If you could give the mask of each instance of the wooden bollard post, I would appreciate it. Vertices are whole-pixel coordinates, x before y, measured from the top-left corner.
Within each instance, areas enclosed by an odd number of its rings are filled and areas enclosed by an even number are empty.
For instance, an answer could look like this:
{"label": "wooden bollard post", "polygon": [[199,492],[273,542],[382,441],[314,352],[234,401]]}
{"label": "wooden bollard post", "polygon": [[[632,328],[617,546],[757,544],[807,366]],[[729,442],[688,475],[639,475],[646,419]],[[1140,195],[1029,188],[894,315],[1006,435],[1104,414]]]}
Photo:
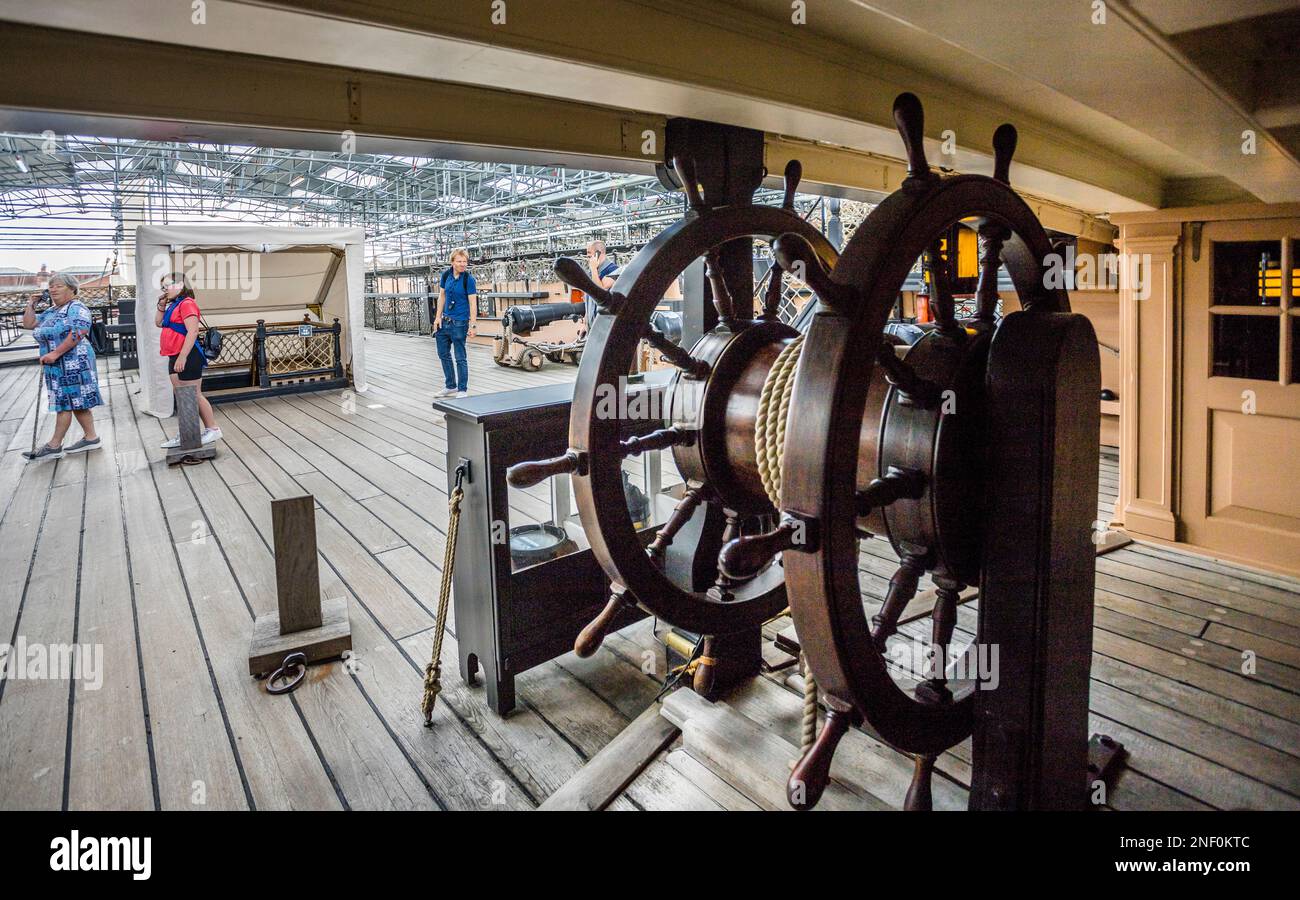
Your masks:
{"label": "wooden bollard post", "polygon": [[202,431],[198,407],[198,383],[188,384],[183,383],[174,389],[179,427],[180,446],[167,450],[167,465],[175,465],[187,459],[198,460],[215,458],[217,452],[214,445],[204,446],[201,441]]}
{"label": "wooden bollard post", "polygon": [[254,623],[249,659],[250,675],[265,675],[280,667],[287,655],[298,652],[305,654],[308,663],[339,657],[352,647],[346,597],[321,599],[318,567],[314,499],[311,495],[272,500],[272,521],[276,570],[278,611],[257,617]]}

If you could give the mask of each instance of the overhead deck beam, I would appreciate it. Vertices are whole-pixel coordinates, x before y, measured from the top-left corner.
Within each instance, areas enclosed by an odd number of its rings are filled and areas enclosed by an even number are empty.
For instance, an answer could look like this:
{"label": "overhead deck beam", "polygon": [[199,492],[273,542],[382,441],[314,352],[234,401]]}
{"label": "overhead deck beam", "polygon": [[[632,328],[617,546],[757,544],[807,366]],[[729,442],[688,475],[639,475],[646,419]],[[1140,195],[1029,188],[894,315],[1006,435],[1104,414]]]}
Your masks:
{"label": "overhead deck beam", "polygon": [[[447,82],[436,82],[256,56],[232,57],[229,53],[31,26],[8,26],[0,37],[0,129],[206,143],[234,143],[340,151],[347,131],[356,134],[355,152],[507,161],[650,175],[662,157],[664,117]],[[906,167],[896,158],[769,134],[765,139],[768,171],[779,174],[790,157],[803,161],[805,189],[868,199],[896,190]],[[1112,229],[1074,207],[1027,195],[1054,228],[1070,233],[1096,232],[1094,239],[1109,240]],[[1013,171],[1018,189],[1025,190],[1019,164]]]}
{"label": "overhead deck beam", "polygon": [[[446,0],[432,7],[424,0],[393,0],[381,6],[343,0],[299,0],[295,3],[206,0],[205,25],[192,24],[190,5],[161,0],[69,0],[35,9],[24,0],[0,0],[0,19],[108,35],[130,34],[164,43],[436,80],[457,82],[608,108],[613,107],[734,124],[888,156],[900,153],[890,111],[895,95],[909,89],[926,99],[928,134],[935,138],[948,129],[958,134],[957,152],[944,161],[959,171],[991,172],[991,135],[1007,116],[1002,108],[971,91],[862,53],[798,27],[774,27],[771,20],[741,10],[667,0],[602,0],[589,22],[575,21],[570,4],[534,0],[508,3],[505,23],[492,24],[492,4],[475,0]],[[1161,199],[1161,177],[1102,145],[1018,113],[1020,187],[1034,195],[1093,212],[1155,207]],[[498,116],[496,108],[446,107],[445,118]],[[486,129],[511,129],[520,145],[518,120],[500,119]],[[227,62],[222,68],[231,81],[244,77]]]}

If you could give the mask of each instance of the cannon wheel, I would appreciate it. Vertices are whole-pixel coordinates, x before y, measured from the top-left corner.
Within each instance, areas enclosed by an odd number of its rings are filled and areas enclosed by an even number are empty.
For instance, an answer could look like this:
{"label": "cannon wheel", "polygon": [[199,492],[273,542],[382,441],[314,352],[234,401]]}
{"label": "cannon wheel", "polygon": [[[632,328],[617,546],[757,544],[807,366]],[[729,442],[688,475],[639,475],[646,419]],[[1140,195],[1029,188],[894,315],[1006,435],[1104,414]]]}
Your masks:
{"label": "cannon wheel", "polygon": [[534,347],[528,347],[521,353],[519,366],[527,371],[538,371],[544,366],[544,354],[538,349]]}

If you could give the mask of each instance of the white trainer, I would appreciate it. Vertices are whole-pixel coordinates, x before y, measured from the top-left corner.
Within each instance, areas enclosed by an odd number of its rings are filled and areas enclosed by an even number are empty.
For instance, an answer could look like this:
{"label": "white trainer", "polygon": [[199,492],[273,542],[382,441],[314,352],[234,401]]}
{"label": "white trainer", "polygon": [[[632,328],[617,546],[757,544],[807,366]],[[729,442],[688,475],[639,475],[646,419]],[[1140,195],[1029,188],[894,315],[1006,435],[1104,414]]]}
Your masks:
{"label": "white trainer", "polygon": [[469,396],[467,391],[459,391],[455,393],[455,397],[459,399],[461,398],[465,398]]}
{"label": "white trainer", "polygon": [[204,445],[210,444],[222,439],[223,435],[219,427],[218,428],[205,429],[201,437],[201,443]]}
{"label": "white trainer", "polygon": [[456,395],[457,391],[453,387],[448,389],[444,389],[434,394],[435,398],[448,398]]}
{"label": "white trainer", "polygon": [[163,449],[172,449],[180,447],[180,438],[178,436],[162,442],[159,446]]}

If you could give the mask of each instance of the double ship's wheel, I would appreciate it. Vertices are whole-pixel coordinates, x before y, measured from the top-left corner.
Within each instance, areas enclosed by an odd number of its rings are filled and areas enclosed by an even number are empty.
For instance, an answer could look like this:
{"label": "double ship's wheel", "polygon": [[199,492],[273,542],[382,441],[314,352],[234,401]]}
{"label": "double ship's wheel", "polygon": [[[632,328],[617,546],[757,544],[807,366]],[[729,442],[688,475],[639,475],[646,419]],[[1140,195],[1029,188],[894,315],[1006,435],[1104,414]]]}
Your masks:
{"label": "double ship's wheel", "polygon": [[[1005,124],[995,134],[995,174],[943,177],[931,172],[924,155],[921,104],[912,94],[902,94],[893,111],[908,157],[909,177],[862,223],[839,259],[821,234],[790,212],[799,171],[792,163],[782,210],[751,205],[705,209],[688,163],[677,163],[693,212],[647,245],[627,267],[612,292],[600,291],[571,260],[556,262],[559,276],[601,303],[576,386],[567,455],[514,469],[511,483],[530,484],[556,472],[571,471],[585,530],[615,589],[608,608],[578,639],[577,651],[592,652],[624,603],[636,603],[675,625],[709,636],[756,626],[789,604],[806,659],[828,706],[825,728],[790,777],[790,800],[797,808],[811,807],[824,791],[835,746],[850,725],[860,725],[917,761],[908,807],[928,808],[930,774],[937,754],[971,736],[975,719],[974,685],[946,679],[942,661],[954,630],[960,591],[985,576],[988,529],[1013,529],[1016,522],[985,522],[990,370],[1006,371],[1021,346],[1052,338],[1051,316],[1069,309],[1065,292],[1046,287],[1047,259],[1053,248],[1037,217],[1007,183],[1016,130]],[[780,278],[756,319],[738,311],[717,271],[716,253],[728,241],[755,236],[771,238],[778,267],[812,286],[820,302],[803,336],[775,320]],[[645,336],[680,370],[671,384],[671,423],[648,434],[629,436],[629,422],[602,415],[599,400],[628,372],[636,343]],[[670,446],[689,489],[647,549],[627,515],[619,468],[628,454]],[[707,259],[720,324],[686,353],[648,329],[649,317],[673,279],[700,255]],[[663,552],[706,499],[727,511],[716,583],[703,592],[670,581],[662,569]],[[926,571],[936,585],[930,651],[939,663],[921,680],[900,685],[891,674],[884,651]],[[883,337],[888,317],[916,260],[922,259],[932,283],[937,328],[901,355]],[[975,316],[959,321],[952,295],[952,261],[940,244],[958,222],[979,232],[980,262]],[[868,618],[858,574],[859,540],[874,533],[886,535],[901,559],[882,606]],[[997,276],[1001,264],[1010,275],[1023,311],[999,320]],[[1069,325],[1072,353],[1085,357],[1091,329]]]}

